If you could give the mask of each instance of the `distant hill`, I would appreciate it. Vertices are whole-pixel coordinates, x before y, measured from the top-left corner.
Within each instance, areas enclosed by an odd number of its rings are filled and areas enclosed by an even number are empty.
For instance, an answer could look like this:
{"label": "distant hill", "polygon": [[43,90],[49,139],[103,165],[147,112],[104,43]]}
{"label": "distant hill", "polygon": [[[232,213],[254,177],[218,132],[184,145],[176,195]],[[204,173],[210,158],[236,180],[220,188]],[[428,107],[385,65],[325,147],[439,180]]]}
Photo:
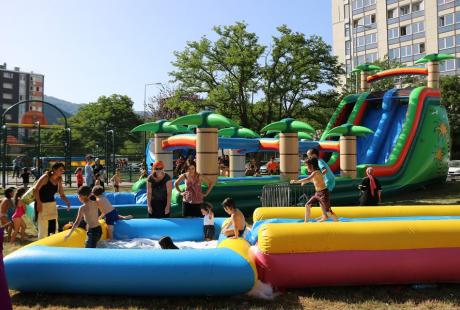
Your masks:
{"label": "distant hill", "polygon": [[[80,109],[83,104],[78,104],[74,103],[54,97],[45,95],[44,100],[56,106],[63,111],[67,118],[74,114]],[[50,106],[44,105],[44,112],[49,124],[55,124],[62,123],[58,121],[62,116],[60,113]]]}

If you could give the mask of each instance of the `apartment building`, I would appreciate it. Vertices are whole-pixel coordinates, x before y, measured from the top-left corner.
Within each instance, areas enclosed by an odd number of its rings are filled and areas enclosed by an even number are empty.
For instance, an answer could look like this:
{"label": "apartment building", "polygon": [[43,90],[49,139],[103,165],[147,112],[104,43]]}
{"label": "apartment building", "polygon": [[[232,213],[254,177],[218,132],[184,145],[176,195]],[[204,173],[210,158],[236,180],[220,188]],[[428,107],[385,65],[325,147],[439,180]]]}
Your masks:
{"label": "apartment building", "polygon": [[440,70],[443,74],[460,74],[460,0],[332,0],[333,46],[333,52],[345,66],[346,71],[349,75],[353,68],[360,64],[372,62],[378,59],[382,59],[387,55],[389,59],[398,61],[408,66],[413,66],[414,62],[427,54],[436,53],[444,53],[456,55],[456,59],[448,60],[441,63]]}
{"label": "apartment building", "polygon": [[[9,70],[5,62],[3,65],[0,65],[0,115],[3,115],[5,111],[19,101],[30,100],[44,100],[44,75],[31,72],[21,72],[19,66]],[[20,105],[8,111],[5,115],[5,123],[15,123],[32,124],[37,121],[43,124],[47,124],[47,120],[44,116],[43,109],[43,103],[31,101],[30,103]],[[12,128],[9,131],[9,140],[13,142],[18,135],[18,129]],[[19,133],[24,130],[19,129]]]}

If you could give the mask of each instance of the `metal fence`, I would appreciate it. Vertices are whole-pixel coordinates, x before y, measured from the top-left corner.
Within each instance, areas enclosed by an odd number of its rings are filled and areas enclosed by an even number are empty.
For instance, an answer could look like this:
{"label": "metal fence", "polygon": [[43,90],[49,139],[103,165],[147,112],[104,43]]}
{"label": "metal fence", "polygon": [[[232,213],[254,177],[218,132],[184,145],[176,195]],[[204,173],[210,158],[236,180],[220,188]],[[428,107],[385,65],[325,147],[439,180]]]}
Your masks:
{"label": "metal fence", "polygon": [[311,185],[301,186],[297,184],[281,183],[279,184],[273,184],[265,185],[262,190],[261,199],[261,203],[262,207],[292,206],[303,206],[314,193],[314,189]]}

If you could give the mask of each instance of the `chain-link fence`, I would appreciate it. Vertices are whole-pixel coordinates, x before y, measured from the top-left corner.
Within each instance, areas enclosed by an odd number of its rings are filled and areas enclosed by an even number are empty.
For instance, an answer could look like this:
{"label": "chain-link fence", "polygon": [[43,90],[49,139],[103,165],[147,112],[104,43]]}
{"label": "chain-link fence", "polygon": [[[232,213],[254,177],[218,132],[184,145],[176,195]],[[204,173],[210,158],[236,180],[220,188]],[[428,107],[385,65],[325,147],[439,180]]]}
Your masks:
{"label": "chain-link fence", "polygon": [[293,206],[303,206],[314,193],[314,189],[311,185],[301,186],[297,184],[281,183],[279,184],[269,184],[264,186],[262,190],[261,201],[262,207]]}

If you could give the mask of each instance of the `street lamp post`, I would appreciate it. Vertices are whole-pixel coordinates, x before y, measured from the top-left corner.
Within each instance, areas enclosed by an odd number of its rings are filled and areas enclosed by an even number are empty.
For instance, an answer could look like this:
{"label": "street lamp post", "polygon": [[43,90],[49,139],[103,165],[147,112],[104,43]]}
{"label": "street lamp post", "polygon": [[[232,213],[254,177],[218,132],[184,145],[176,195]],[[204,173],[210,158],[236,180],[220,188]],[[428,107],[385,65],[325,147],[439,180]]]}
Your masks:
{"label": "street lamp post", "polygon": [[42,173],[41,168],[41,128],[39,120],[33,123],[37,128],[38,129],[37,132],[37,159],[38,157],[37,164],[37,168],[40,176]]}
{"label": "street lamp post", "polygon": [[[112,142],[112,175],[115,175],[115,169],[116,165],[115,161],[116,161],[115,149],[115,145],[114,130],[108,130],[107,133],[110,133],[112,138],[111,140]],[[108,165],[107,167],[107,172],[108,170]]]}

